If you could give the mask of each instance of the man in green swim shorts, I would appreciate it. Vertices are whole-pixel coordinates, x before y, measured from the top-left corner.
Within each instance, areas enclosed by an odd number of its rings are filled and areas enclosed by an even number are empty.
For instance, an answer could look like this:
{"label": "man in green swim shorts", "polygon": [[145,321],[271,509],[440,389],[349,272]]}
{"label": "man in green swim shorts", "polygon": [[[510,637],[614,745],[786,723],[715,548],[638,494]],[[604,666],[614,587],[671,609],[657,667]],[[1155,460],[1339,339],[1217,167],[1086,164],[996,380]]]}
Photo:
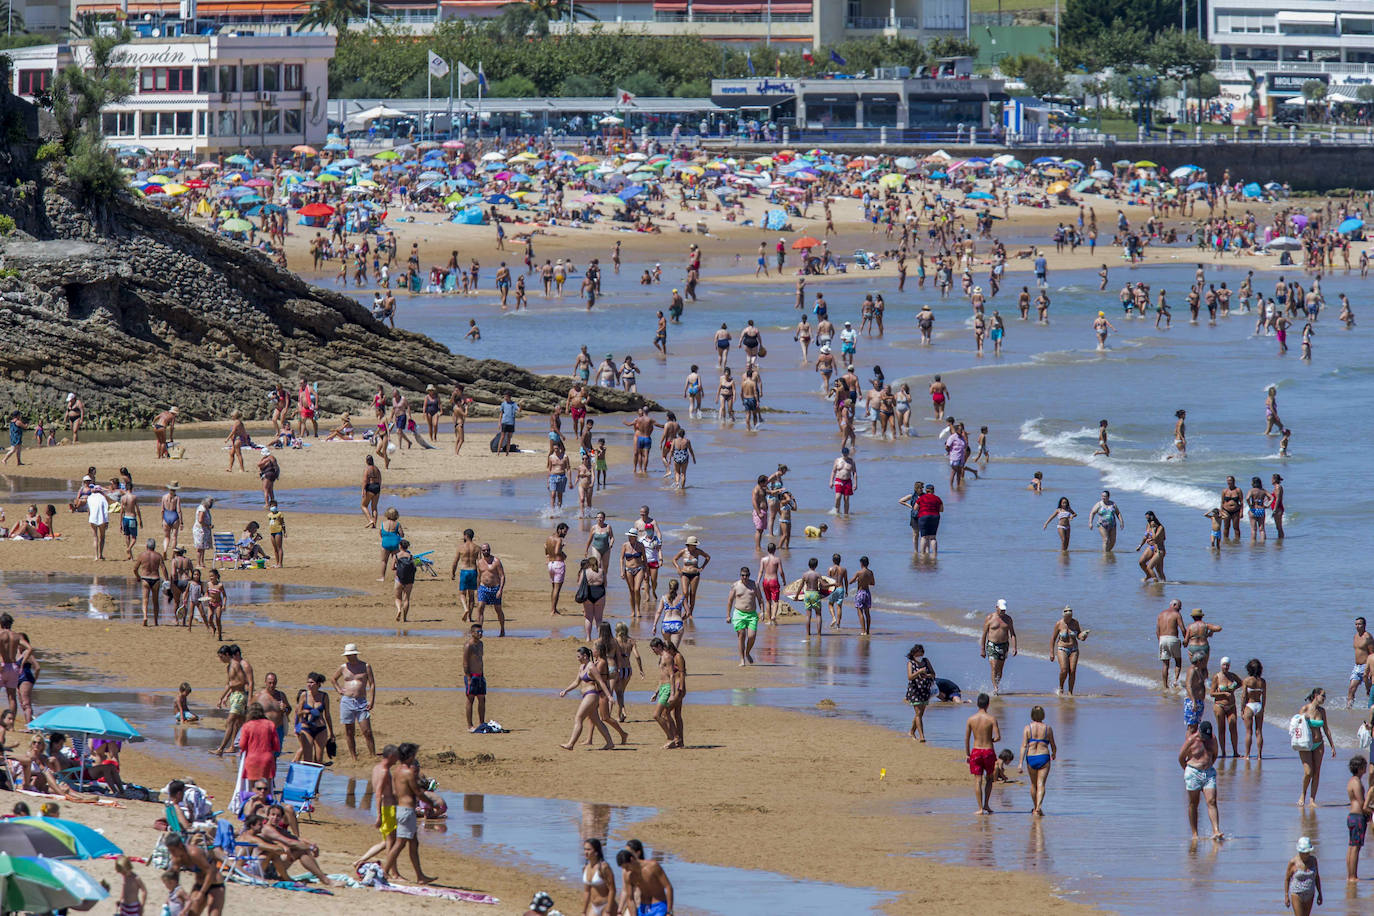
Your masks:
{"label": "man in green swim shorts", "polygon": [[675,706],[680,718],[681,696],[675,689],[678,655],[671,645],[656,636],[650,643],[651,650],[657,658],[660,684],[655,695],[655,704],[654,719],[660,726],[668,739],[665,749],[681,748],[681,734],[674,717]]}
{"label": "man in green swim shorts", "polygon": [[750,577],[750,567],[741,567],[739,580],[733,584],[727,597],[727,611],[726,620],[732,624],[738,636],[740,663],[741,667],[753,664],[752,651],[755,642],[758,620],[758,607],[764,603],[764,598],[757,582]]}

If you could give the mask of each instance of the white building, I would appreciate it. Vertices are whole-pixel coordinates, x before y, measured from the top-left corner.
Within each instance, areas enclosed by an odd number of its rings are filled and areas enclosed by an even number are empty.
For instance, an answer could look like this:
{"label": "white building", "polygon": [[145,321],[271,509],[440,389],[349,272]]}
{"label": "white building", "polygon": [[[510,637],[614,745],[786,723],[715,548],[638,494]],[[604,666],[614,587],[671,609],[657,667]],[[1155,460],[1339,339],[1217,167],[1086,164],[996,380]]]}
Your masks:
{"label": "white building", "polygon": [[1374,3],[1369,0],[1216,0],[1208,6],[1210,28],[1208,38],[1217,46],[1219,59],[1264,70],[1266,64],[1374,63]]}
{"label": "white building", "polygon": [[[132,71],[135,91],[123,102],[102,111],[104,133],[113,146],[142,146],[155,150],[195,150],[204,152],[323,143],[327,134],[328,66],[336,44],[333,35],[315,34],[246,35],[216,35],[134,40],[116,50],[116,62]],[[51,85],[57,71],[71,64],[85,65],[90,59],[88,42],[71,43],[6,50],[13,61],[12,92],[29,98]]]}

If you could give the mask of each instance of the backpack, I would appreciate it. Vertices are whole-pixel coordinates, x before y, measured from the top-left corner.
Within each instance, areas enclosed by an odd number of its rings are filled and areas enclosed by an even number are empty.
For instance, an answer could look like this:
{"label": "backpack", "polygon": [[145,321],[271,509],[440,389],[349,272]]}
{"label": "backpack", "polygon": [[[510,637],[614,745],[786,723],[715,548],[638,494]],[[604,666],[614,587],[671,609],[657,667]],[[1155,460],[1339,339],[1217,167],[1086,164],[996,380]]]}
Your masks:
{"label": "backpack", "polygon": [[1288,731],[1290,738],[1290,745],[1294,750],[1305,751],[1312,749],[1312,734],[1306,716],[1300,712],[1292,717],[1289,722]]}

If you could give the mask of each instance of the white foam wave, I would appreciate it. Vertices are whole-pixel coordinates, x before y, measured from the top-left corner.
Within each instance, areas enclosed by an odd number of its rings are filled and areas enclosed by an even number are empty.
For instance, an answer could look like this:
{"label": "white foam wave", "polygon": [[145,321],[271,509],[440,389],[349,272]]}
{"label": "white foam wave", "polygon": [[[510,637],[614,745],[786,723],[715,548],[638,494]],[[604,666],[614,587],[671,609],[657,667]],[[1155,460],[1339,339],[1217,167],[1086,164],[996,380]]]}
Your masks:
{"label": "white foam wave", "polygon": [[1159,683],[1158,680],[1129,672],[1109,664],[1090,663],[1083,661],[1082,665],[1110,679],[1135,686],[1150,689],[1157,687]]}
{"label": "white foam wave", "polygon": [[1050,457],[1072,460],[1098,470],[1108,488],[1140,493],[1204,511],[1216,506],[1217,496],[1210,490],[1162,477],[1157,472],[1160,466],[1169,466],[1161,461],[1135,461],[1118,457],[1110,458],[1093,454],[1097,444],[1097,430],[1085,427],[1055,434],[1043,433],[1039,427],[1040,418],[1025,421],[1020,428],[1020,439],[1033,445]]}

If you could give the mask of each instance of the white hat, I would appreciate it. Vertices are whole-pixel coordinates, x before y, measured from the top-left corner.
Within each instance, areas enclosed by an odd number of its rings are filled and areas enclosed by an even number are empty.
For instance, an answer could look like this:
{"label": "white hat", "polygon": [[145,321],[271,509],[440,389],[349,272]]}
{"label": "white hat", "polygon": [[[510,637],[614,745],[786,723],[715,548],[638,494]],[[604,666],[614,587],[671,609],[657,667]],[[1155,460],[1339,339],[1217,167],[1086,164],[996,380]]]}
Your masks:
{"label": "white hat", "polygon": [[1007,608],[1007,603],[1005,599],[998,599],[996,603],[997,609],[1005,611]]}
{"label": "white hat", "polygon": [[1303,836],[1298,841],[1296,845],[1297,851],[1301,853],[1310,853],[1315,846],[1309,836]]}
{"label": "white hat", "polygon": [[346,657],[349,656],[355,656],[358,654],[358,650],[355,644],[351,643],[345,645],[342,655]]}
{"label": "white hat", "polygon": [[1229,657],[1222,657],[1220,661],[1220,665],[1229,665],[1230,661]]}
{"label": "white hat", "polygon": [[75,400],[77,395],[73,392],[69,392],[66,399],[69,401]]}

